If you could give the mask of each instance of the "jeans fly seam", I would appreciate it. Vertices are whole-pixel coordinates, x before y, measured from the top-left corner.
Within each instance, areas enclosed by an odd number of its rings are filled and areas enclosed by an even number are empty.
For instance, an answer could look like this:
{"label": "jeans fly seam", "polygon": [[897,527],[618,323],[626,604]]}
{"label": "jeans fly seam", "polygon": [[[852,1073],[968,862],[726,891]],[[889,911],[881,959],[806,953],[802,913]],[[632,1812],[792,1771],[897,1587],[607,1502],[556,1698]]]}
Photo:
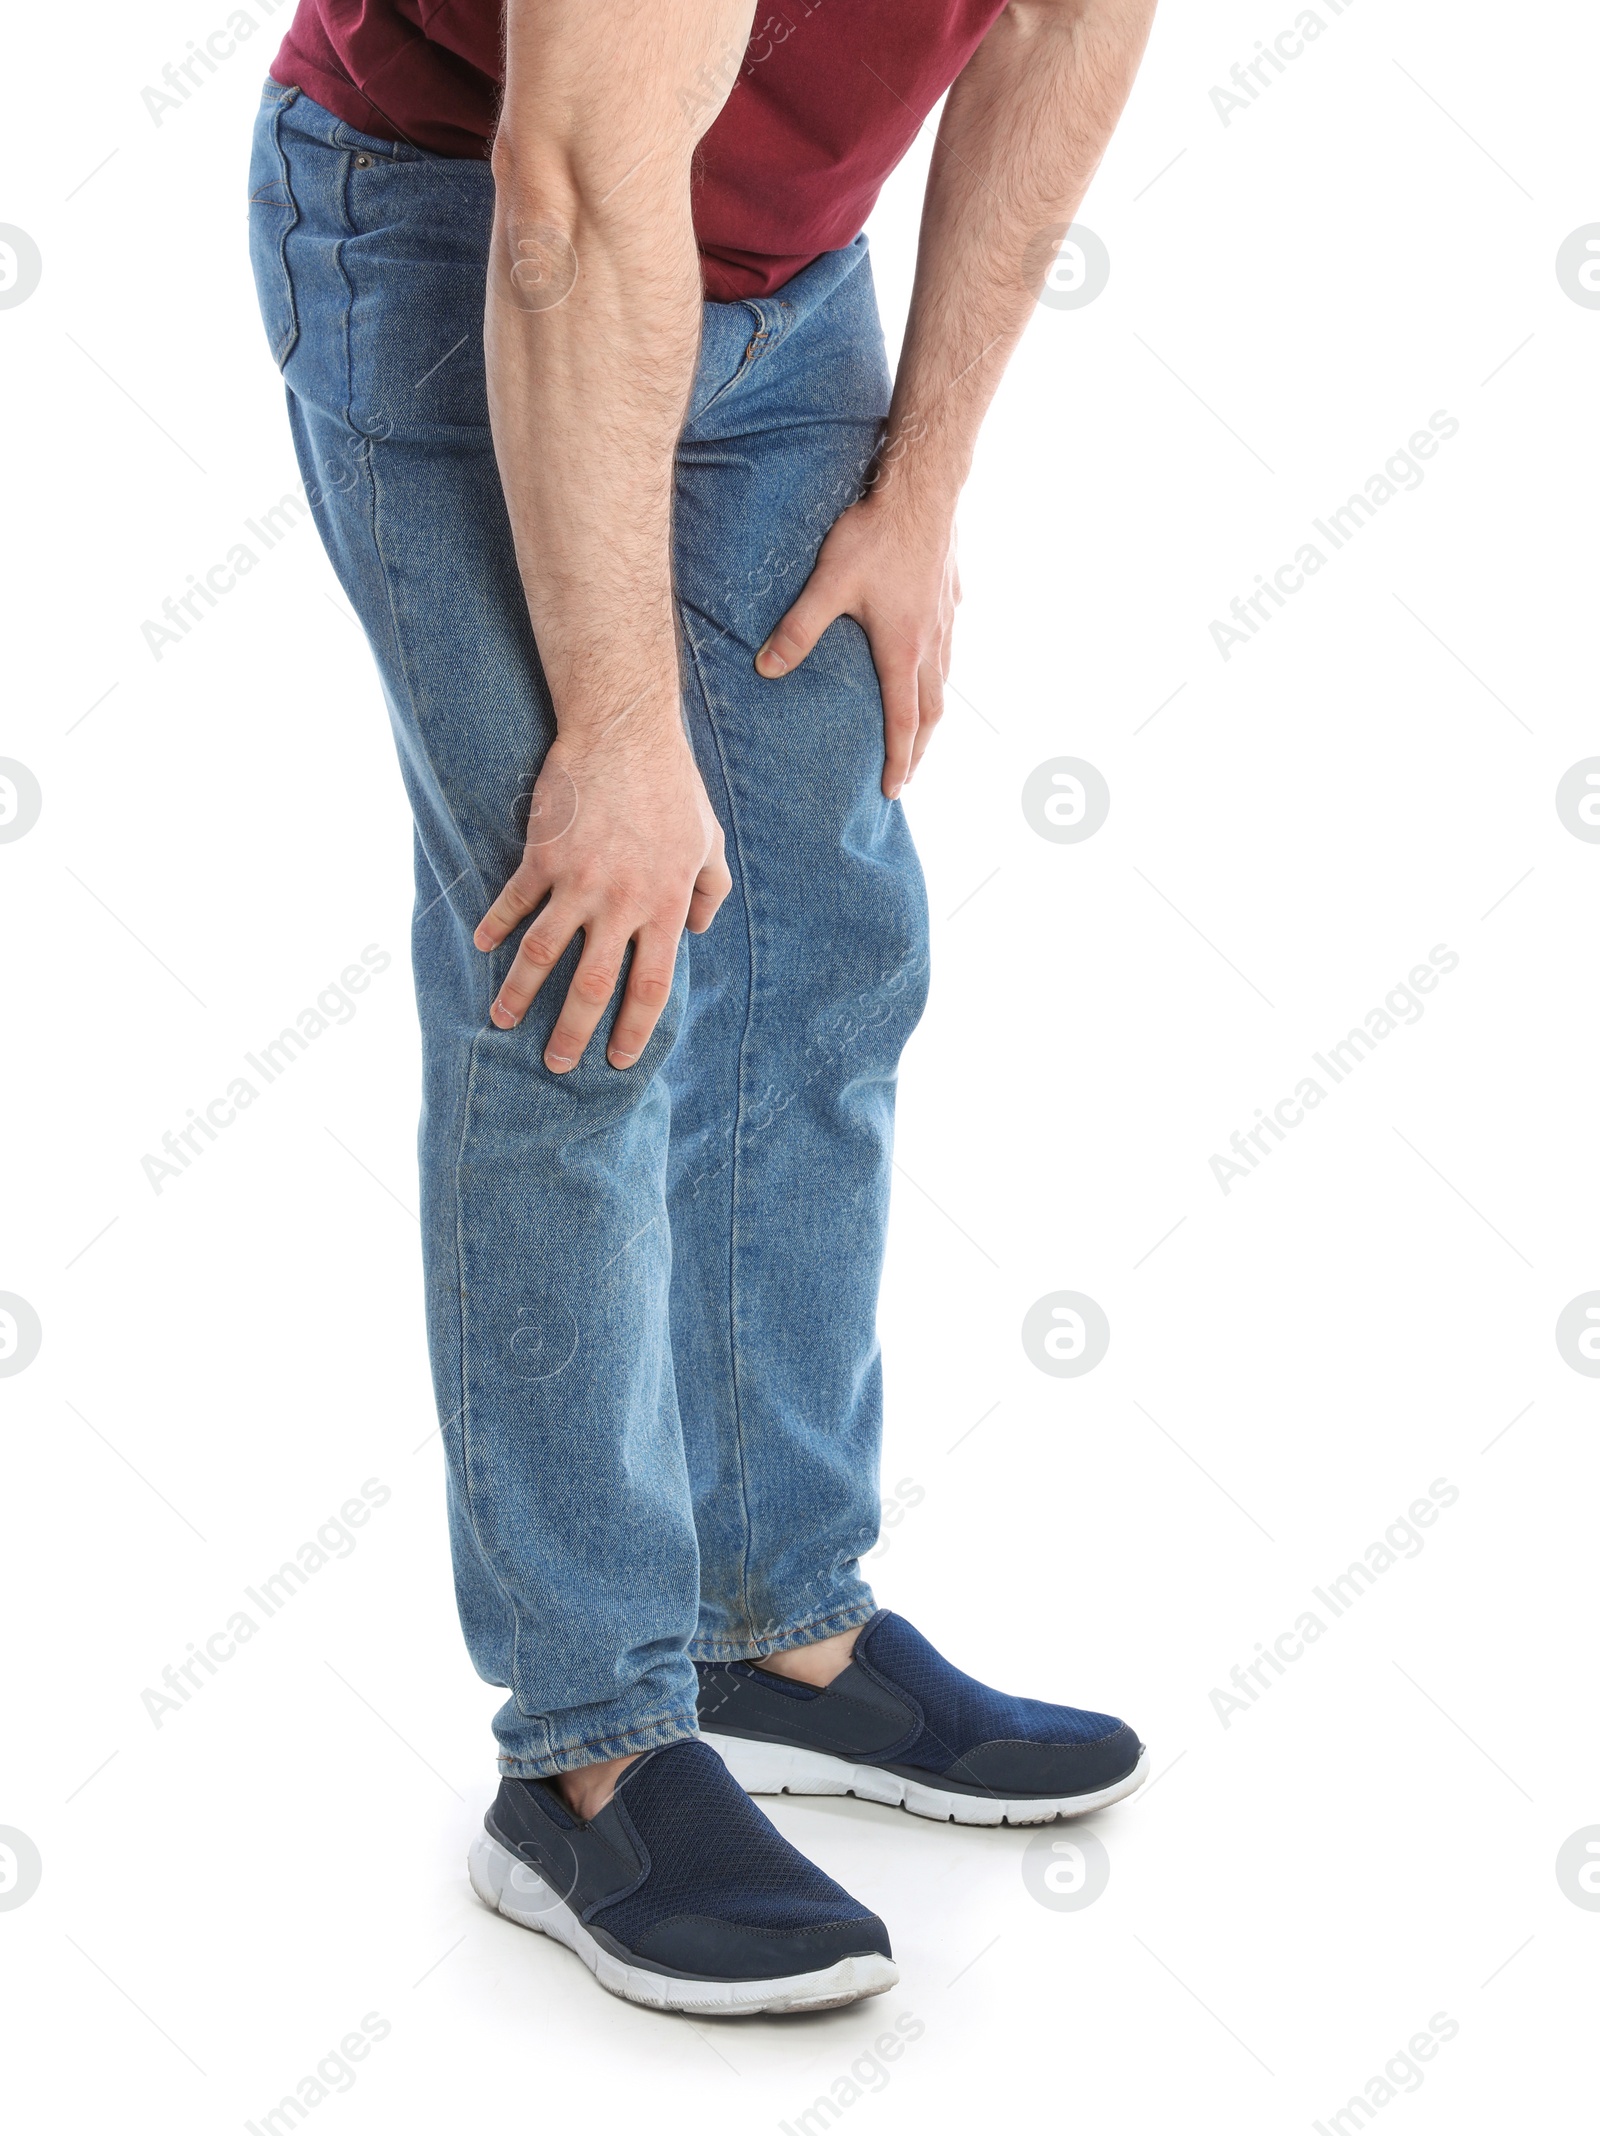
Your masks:
{"label": "jeans fly seam", "polygon": [[769,338],[769,332],[764,314],[751,299],[740,300],[756,321],[756,331],[743,350],[737,367],[732,376],[716,389],[699,409],[694,411],[687,427],[699,422],[716,403],[743,383],[760,351]]}
{"label": "jeans fly seam", "polygon": [[739,1601],[746,1627],[753,1629],[749,1595],[749,1565],[753,1538],[737,1340],[737,1246],[739,1179],[739,1133],[744,1106],[745,1058],[754,1012],[755,980],[755,948],[744,851],[739,834],[732,782],[713,713],[711,692],[693,635],[684,629],[680,607],[679,625],[689,652],[728,801],[729,831],[739,868],[740,899],[744,915],[747,958],[747,991],[745,1017],[740,1036],[735,1084],[734,1118],[730,1134],[729,1310],[728,1323],[731,1386],[743,1526],[739,1568]]}

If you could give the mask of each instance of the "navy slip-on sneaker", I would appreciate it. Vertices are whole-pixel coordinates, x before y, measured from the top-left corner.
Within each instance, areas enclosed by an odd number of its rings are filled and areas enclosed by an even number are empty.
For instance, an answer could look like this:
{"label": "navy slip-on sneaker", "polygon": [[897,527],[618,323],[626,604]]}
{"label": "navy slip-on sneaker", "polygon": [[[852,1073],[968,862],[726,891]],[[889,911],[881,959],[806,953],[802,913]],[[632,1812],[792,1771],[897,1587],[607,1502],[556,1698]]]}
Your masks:
{"label": "navy slip-on sneaker", "polygon": [[898,1979],[884,1923],[787,1842],[703,1742],[688,1740],[645,1754],[625,1770],[610,1801],[587,1825],[575,1818],[551,1782],[505,1779],[468,1856],[472,1888],[487,1906],[575,1951],[608,1991],[644,2006],[716,2016],[819,2009],[882,1992]]}
{"label": "navy slip-on sneaker", "polygon": [[699,1720],[703,1738],[724,1758],[733,1776],[752,1793],[851,1794],[944,1821],[985,1825],[1038,1823],[1094,1811],[1133,1792],[1146,1779],[1147,1755],[1134,1729],[1113,1717],[999,1693],[955,1669],[906,1620],[881,1610],[860,1629],[850,1663],[824,1690],[806,1686],[745,1662],[699,1664]]}

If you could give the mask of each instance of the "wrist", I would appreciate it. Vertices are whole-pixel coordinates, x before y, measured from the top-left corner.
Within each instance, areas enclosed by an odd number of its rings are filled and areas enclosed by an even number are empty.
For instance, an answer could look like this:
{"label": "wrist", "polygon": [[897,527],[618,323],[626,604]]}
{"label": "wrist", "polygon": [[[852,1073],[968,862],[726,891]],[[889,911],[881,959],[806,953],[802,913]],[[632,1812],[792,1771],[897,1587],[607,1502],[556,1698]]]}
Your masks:
{"label": "wrist", "polygon": [[919,471],[903,459],[876,474],[858,508],[875,530],[905,546],[941,549],[948,544],[955,520],[961,484],[947,475],[937,479],[931,470]]}
{"label": "wrist", "polygon": [[558,698],[555,709],[558,746],[564,754],[590,755],[610,749],[653,752],[688,747],[680,700],[675,689],[669,698],[654,686],[631,699],[599,700],[591,693],[576,693],[564,702]]}
{"label": "wrist", "polygon": [[957,449],[950,440],[938,437],[914,414],[898,424],[892,423],[874,462],[863,502],[880,515],[931,526],[948,525],[953,519],[970,465],[971,449]]}

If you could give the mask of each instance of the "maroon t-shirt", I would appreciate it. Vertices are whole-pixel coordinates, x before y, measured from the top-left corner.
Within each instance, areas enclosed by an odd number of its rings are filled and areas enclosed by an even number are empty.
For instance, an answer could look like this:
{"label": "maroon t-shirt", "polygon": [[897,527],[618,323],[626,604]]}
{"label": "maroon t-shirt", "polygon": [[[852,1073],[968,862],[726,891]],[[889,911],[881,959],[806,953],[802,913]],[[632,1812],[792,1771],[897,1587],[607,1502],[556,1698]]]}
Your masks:
{"label": "maroon t-shirt", "polygon": [[[771,293],[821,254],[851,242],[864,224],[884,181],[912,143],[923,121],[1002,11],[1006,0],[775,0],[761,0],[750,40],[737,61],[737,78],[697,155],[692,205],[707,295],[723,300]],[[487,156],[503,85],[501,0],[303,0],[270,71],[360,131],[451,157]],[[703,74],[706,102],[721,93],[732,59],[719,79],[714,61]]]}

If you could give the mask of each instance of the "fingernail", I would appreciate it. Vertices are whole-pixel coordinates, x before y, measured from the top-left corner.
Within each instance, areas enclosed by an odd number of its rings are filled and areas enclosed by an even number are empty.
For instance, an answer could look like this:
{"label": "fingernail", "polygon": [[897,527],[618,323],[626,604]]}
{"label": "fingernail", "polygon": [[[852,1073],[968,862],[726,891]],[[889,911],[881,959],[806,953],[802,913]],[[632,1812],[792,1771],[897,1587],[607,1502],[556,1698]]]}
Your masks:
{"label": "fingernail", "polygon": [[572,1067],[571,1057],[547,1053],[545,1057],[546,1064],[553,1072],[560,1073]]}
{"label": "fingernail", "polygon": [[893,786],[890,790],[890,798],[899,798],[904,790],[905,782],[903,781]]}
{"label": "fingernail", "polygon": [[764,646],[757,658],[758,670],[765,663],[765,673],[774,678],[779,677],[788,671],[787,664],[776,652]]}
{"label": "fingernail", "polygon": [[489,948],[490,944],[484,939],[484,927],[480,926],[474,933],[472,938],[474,946],[481,951]]}
{"label": "fingernail", "polygon": [[638,1057],[637,1053],[614,1053],[610,1057],[613,1066],[619,1069],[625,1069],[632,1066]]}
{"label": "fingernail", "polygon": [[514,1029],[516,1018],[497,1000],[492,1006],[490,1012],[491,1022],[501,1029]]}

